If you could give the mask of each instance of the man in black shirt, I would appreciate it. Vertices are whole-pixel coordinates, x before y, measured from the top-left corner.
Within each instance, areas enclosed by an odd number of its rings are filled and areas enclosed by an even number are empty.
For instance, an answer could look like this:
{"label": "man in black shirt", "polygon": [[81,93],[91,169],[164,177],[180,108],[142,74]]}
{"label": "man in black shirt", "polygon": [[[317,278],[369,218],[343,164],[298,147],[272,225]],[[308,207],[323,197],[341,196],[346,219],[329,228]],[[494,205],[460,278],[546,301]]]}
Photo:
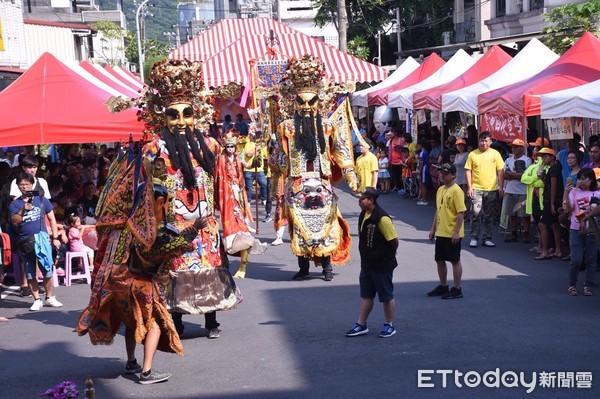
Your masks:
{"label": "man in black shirt", "polygon": [[398,246],[398,238],[390,216],[376,203],[379,193],[372,187],[367,187],[359,199],[359,205],[362,211],[359,217],[359,250],[361,258],[361,270],[359,278],[361,300],[359,310],[359,316],[357,321],[350,330],[346,332],[346,336],[351,337],[362,335],[368,333],[367,319],[373,307],[375,294],[379,296],[379,301],[383,303],[385,322],[379,336],[385,338],[393,336],[396,332],[393,326],[393,321],[395,310],[395,300],[393,294],[393,271],[397,266],[396,253]]}

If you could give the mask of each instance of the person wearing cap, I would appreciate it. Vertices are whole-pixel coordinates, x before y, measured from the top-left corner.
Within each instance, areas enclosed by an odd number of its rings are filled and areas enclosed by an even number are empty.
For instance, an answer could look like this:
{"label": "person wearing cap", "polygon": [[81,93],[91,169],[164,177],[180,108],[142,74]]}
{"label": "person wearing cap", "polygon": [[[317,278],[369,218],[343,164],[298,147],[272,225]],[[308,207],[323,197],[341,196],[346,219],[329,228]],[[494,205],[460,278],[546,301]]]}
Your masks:
{"label": "person wearing cap", "polygon": [[377,204],[378,192],[374,187],[367,187],[359,199],[359,206],[361,210],[358,223],[359,237],[359,249],[361,260],[361,269],[359,279],[361,300],[360,302],[358,319],[351,329],[346,332],[346,337],[354,337],[368,333],[367,320],[374,304],[375,294],[383,304],[385,322],[378,337],[387,338],[393,336],[396,332],[393,323],[396,304],[393,293],[393,272],[397,265],[396,253],[398,246],[398,237],[390,217],[385,210]]}
{"label": "person wearing cap", "polygon": [[379,166],[377,156],[371,152],[368,144],[364,145],[360,145],[360,151],[361,155],[356,159],[356,172],[359,182],[358,191],[363,193],[366,187],[376,187],[377,185]]}
{"label": "person wearing cap", "polygon": [[509,220],[510,234],[505,237],[505,242],[514,242],[518,241],[517,231],[518,225],[518,217],[521,221],[521,225],[523,229],[523,243],[530,243],[529,233],[530,223],[530,216],[526,214],[525,207],[520,205],[525,203],[526,200],[527,186],[521,182],[521,178],[526,169],[531,165],[531,159],[525,155],[525,144],[523,140],[519,139],[515,139],[510,145],[512,154],[505,162],[504,177],[505,175],[505,193],[502,204],[504,213],[509,216]]}
{"label": "person wearing cap", "polygon": [[531,146],[536,147],[548,147],[549,145],[549,141],[547,138],[543,138],[539,137],[533,142],[531,142],[527,143]]}
{"label": "person wearing cap", "polygon": [[502,197],[503,193],[504,175],[503,171],[504,167],[504,162],[499,152],[491,147],[492,140],[490,132],[484,131],[479,136],[479,148],[469,153],[465,166],[466,172],[466,177],[468,189],[467,194],[472,201],[471,234],[470,248],[477,247],[480,233],[480,222],[479,218],[481,213],[483,220],[483,231],[481,239],[482,245],[486,247],[495,247],[495,244],[491,241],[492,235],[492,229],[495,213],[494,209],[498,196]]}
{"label": "person wearing cap", "polygon": [[[462,265],[460,260],[461,240],[464,235],[464,217],[466,210],[463,190],[455,182],[457,171],[456,166],[445,162],[439,168],[443,185],[438,188],[436,195],[436,210],[429,236],[430,241],[435,240],[435,253],[434,258],[436,262],[439,280],[439,285],[426,295],[430,296],[439,296],[443,299],[457,299],[463,297],[461,286],[462,270]],[[447,281],[447,262],[452,263],[454,287],[450,290]]]}
{"label": "person wearing cap", "polygon": [[[538,169],[538,176],[544,181],[543,204],[542,215],[538,225],[538,229],[540,234],[541,248],[540,254],[533,259],[538,260],[545,260],[553,257],[562,257],[562,252],[560,247],[561,237],[560,226],[558,222],[558,211],[562,204],[563,194],[564,188],[562,180],[562,167],[556,159],[556,154],[555,150],[545,147],[538,152],[538,156],[542,156],[542,161],[543,167]],[[549,227],[553,234],[555,248],[552,252],[550,246]]]}
{"label": "person wearing cap", "polygon": [[15,153],[15,149],[12,147],[2,147],[3,156],[0,158],[0,162],[4,162],[8,164],[11,168],[12,166],[14,161]]}

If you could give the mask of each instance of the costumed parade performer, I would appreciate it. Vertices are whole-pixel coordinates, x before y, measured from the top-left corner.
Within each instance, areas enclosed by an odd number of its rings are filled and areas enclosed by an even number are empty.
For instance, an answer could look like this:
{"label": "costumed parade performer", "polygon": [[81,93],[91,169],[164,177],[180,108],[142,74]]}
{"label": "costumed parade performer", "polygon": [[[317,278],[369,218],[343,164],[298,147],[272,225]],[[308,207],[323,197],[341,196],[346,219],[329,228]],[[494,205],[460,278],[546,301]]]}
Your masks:
{"label": "costumed parade performer", "polygon": [[267,247],[251,236],[249,226],[253,221],[245,187],[244,177],[242,165],[236,149],[238,138],[231,130],[222,137],[226,148],[217,158],[216,189],[218,197],[218,203],[223,229],[223,243],[224,249],[228,254],[240,256],[241,260],[239,270],[235,273],[234,278],[245,278],[249,253],[256,254],[263,254]]}
{"label": "costumed parade performer", "polygon": [[[348,261],[351,242],[348,225],[339,212],[337,205],[337,197],[333,190],[334,175],[339,178],[340,169],[352,191],[357,191],[357,179],[354,170],[351,130],[344,131],[323,117],[322,113],[326,111],[320,100],[325,97],[323,78],[325,74],[325,64],[318,58],[306,55],[301,58],[294,58],[289,61],[286,78],[281,82],[282,91],[281,98],[293,100],[294,108],[293,118],[285,120],[277,126],[276,143],[273,147],[272,181],[273,191],[279,187],[280,179],[284,179],[283,195],[277,198],[277,205],[283,208],[283,214],[276,217],[285,217],[289,224],[292,251],[298,258],[299,271],[292,277],[295,281],[309,278],[309,263],[311,259],[323,267],[324,281],[333,280],[332,264],[343,264]],[[279,195],[275,190],[272,195]]]}
{"label": "costumed parade performer", "polygon": [[[92,343],[110,345],[121,326],[125,324],[125,340],[127,355],[125,374],[140,373],[140,384],[150,384],[167,380],[172,375],[152,370],[153,357],[157,350],[183,355],[183,348],[160,288],[160,281],[169,278],[167,260],[191,249],[191,241],[196,237],[198,229],[205,226],[205,221],[200,218],[195,219],[186,230],[179,232],[166,224],[165,213],[170,196],[164,186],[153,183],[150,173],[142,164],[140,154],[135,155],[132,147],[129,154],[122,154],[120,160],[113,166],[97,208],[98,220],[96,227],[99,237],[99,244],[92,277],[92,290],[88,307],[83,311],[75,329],[81,335],[89,334]],[[136,342],[144,344],[144,356],[143,367],[138,364],[135,355]]]}
{"label": "costumed parade performer", "polygon": [[208,338],[218,338],[220,334],[219,325],[216,319],[216,311],[233,309],[243,299],[223,261],[221,239],[215,213],[215,154],[208,146],[202,131],[208,131],[210,124],[214,122],[214,101],[211,94],[203,90],[202,72],[200,63],[176,60],[165,60],[155,64],[148,77],[150,88],[143,93],[145,104],[141,111],[141,116],[158,136],[143,148],[146,161],[154,164],[154,176],[159,177],[174,199],[169,205],[167,221],[182,231],[198,217],[205,217],[207,225],[192,242],[194,249],[170,260],[172,280],[167,288],[168,302],[178,333],[183,334],[182,314],[204,314]]}

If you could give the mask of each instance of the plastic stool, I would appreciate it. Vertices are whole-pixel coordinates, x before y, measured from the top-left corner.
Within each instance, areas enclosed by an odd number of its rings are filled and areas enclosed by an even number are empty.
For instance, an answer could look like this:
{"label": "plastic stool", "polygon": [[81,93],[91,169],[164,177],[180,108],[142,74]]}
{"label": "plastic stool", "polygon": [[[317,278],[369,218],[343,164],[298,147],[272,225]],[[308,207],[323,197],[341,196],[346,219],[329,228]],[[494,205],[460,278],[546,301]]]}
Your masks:
{"label": "plastic stool", "polygon": [[13,277],[15,285],[21,285],[22,281],[21,266],[21,258],[17,250],[12,250],[11,260],[12,259],[10,270],[5,273],[5,276],[9,276]]}
{"label": "plastic stool", "polygon": [[[90,264],[89,266],[88,254],[85,252],[73,252],[67,251],[65,259],[65,286],[71,286],[71,281],[74,279],[79,279],[86,278],[87,284],[91,284]],[[82,258],[83,268],[83,272],[73,273],[72,266],[72,260],[76,259],[78,258]]]}

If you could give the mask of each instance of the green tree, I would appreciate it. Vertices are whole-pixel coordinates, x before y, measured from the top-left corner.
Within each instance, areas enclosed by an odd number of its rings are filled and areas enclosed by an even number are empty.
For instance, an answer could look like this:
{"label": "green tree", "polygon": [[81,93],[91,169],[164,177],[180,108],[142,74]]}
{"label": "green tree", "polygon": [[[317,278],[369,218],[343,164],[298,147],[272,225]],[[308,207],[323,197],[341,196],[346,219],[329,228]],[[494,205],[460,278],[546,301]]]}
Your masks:
{"label": "green tree", "polygon": [[[381,40],[383,64],[391,64],[396,62],[394,53],[398,50],[395,35],[391,32],[392,22],[396,18],[395,9],[400,7],[400,23],[403,29],[402,38],[402,50],[434,46],[443,44],[442,32],[454,30],[451,12],[454,0],[374,0],[370,1],[358,0],[346,0],[346,4],[348,19],[348,53],[355,51],[350,43],[359,38],[355,47],[359,49],[365,44],[369,49],[369,55],[363,58],[369,60],[376,56],[377,50],[376,36],[379,29],[392,40]],[[331,21],[337,25],[337,0],[315,0],[313,6],[319,8],[315,21],[320,27]]]}
{"label": "green tree", "polygon": [[598,25],[600,22],[600,0],[591,0],[586,2],[577,4],[567,4],[553,9],[545,15],[545,20],[553,24],[543,28],[543,32],[546,36],[543,41],[552,50],[558,54],[562,54],[566,51],[586,32],[591,32],[598,35]]}
{"label": "green tree", "polygon": [[101,35],[100,41],[101,45],[101,49],[95,49],[96,55],[105,60],[110,65],[120,65],[122,61],[120,57],[124,50],[123,39],[130,35],[130,32],[113,22],[105,21],[101,21],[93,24],[93,27],[96,28]]}
{"label": "green tree", "polygon": [[148,40],[145,45],[146,50],[144,64],[144,76],[148,76],[154,63],[162,60],[168,57],[169,52],[170,48],[168,43],[160,42],[153,40]]}
{"label": "green tree", "polygon": [[348,53],[356,57],[367,61],[370,54],[370,50],[367,44],[367,40],[362,36],[356,36],[352,39],[348,40]]}

